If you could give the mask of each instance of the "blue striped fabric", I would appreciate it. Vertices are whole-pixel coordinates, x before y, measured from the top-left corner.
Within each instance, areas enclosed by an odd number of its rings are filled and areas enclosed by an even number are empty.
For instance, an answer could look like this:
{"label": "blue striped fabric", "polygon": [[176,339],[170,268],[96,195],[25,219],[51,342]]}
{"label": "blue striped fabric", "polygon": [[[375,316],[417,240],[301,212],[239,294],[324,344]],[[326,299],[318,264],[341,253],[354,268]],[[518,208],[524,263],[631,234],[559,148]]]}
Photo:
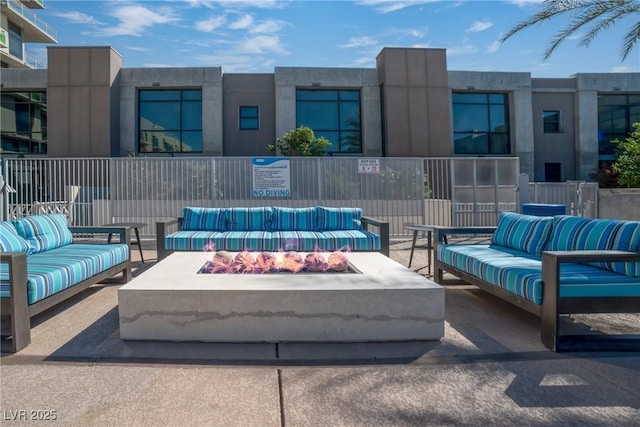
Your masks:
{"label": "blue striped fabric", "polygon": [[234,251],[272,251],[272,246],[271,232],[265,231],[226,231],[221,238],[224,241],[223,246],[225,250]]}
{"label": "blue striped fabric", "polygon": [[[640,222],[636,221],[625,221],[618,230],[614,239],[612,249],[640,253]],[[634,277],[640,277],[640,262],[616,262],[610,264],[609,268],[614,272]]]}
{"label": "blue striped fabric", "polygon": [[542,249],[549,239],[553,223],[553,217],[543,217],[527,215],[511,212],[500,212],[498,223],[491,241],[494,244],[522,251],[536,255],[540,255]]}
{"label": "blue striped fabric", "polygon": [[322,242],[322,249],[329,251],[342,250],[358,251],[363,250],[380,250],[381,246],[380,237],[373,233],[363,230],[339,230],[337,231],[325,231],[321,232],[323,237]]}
{"label": "blue striped fabric", "polygon": [[165,236],[165,249],[172,251],[213,251],[219,249],[227,249],[225,246],[224,231],[178,231]]}
{"label": "blue striped fabric", "polygon": [[[517,251],[502,251],[497,248],[486,245],[439,245],[437,254],[438,260],[444,262],[494,285],[520,296],[536,304],[542,304],[541,261],[536,257]],[[635,278],[615,273],[588,265],[562,263],[560,269],[560,293],[561,297],[640,296],[640,282]]]}
{"label": "blue striped fabric", "polygon": [[13,224],[7,221],[2,221],[0,224],[0,252],[29,252],[31,248],[30,244],[23,238],[19,236]]}
{"label": "blue striped fabric", "polygon": [[183,220],[181,230],[190,231],[225,231],[227,228],[227,217],[224,208],[185,207],[183,210]]}
{"label": "blue striped fabric", "polygon": [[317,209],[317,231],[355,230],[361,230],[362,228],[361,222],[362,214],[362,208],[333,208],[318,206]]}
{"label": "blue striped fabric", "polygon": [[316,231],[316,222],[317,208],[315,207],[298,208],[278,207],[272,207],[273,219],[271,223],[271,231]]}
{"label": "blue striped fabric", "polygon": [[553,226],[552,237],[547,246],[544,250],[550,251],[577,250],[603,250],[612,248],[615,236],[618,229],[621,225],[623,221],[604,219],[593,219],[571,216],[555,216]]}
{"label": "blue striped fabric", "polygon": [[16,219],[12,221],[19,235],[29,242],[32,249],[31,253],[39,253],[73,243],[73,237],[67,226],[67,218],[62,214],[47,214],[45,215],[35,215]]}
{"label": "blue striped fabric", "polygon": [[272,211],[270,207],[252,207],[248,208],[242,207],[236,207],[227,209],[227,216],[229,223],[228,231],[267,231],[271,229]]}
{"label": "blue striped fabric", "polygon": [[[72,244],[29,256],[27,264],[27,281],[28,303],[32,304],[59,292],[129,259],[129,247],[125,244]],[[2,264],[0,268],[0,296],[4,298],[10,297],[8,265]]]}
{"label": "blue striped fabric", "polygon": [[313,251],[326,249],[322,246],[323,242],[323,238],[322,233],[314,231],[273,231],[271,234],[273,251]]}

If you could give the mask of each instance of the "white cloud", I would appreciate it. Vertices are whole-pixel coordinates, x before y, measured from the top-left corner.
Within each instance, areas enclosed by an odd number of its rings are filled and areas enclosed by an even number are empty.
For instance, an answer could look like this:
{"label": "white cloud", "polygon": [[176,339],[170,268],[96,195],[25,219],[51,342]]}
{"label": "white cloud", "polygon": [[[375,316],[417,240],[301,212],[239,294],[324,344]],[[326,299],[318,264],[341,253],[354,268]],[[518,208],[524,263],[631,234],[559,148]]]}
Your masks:
{"label": "white cloud", "polygon": [[614,73],[629,73],[638,72],[638,69],[635,69],[631,67],[625,66],[616,66],[611,68],[611,72]]}
{"label": "white cloud", "polygon": [[272,0],[187,0],[188,5],[195,8],[200,7],[217,8],[215,7],[234,8],[243,8],[241,7],[250,8],[273,9],[284,7],[284,1]]}
{"label": "white cloud", "polygon": [[229,28],[234,30],[239,29],[245,29],[249,27],[253,24],[254,20],[252,16],[247,14],[248,15],[244,15],[237,20],[233,22],[229,25]]}
{"label": "white cloud", "polygon": [[467,55],[477,53],[478,49],[472,44],[471,44],[467,38],[464,38],[459,46],[447,47],[446,50],[446,54],[449,56],[463,55]]}
{"label": "white cloud", "polygon": [[545,0],[510,0],[509,3],[511,3],[521,7],[527,6],[528,4],[532,4],[541,3]]}
{"label": "white cloud", "polygon": [[438,0],[416,0],[408,1],[386,0],[360,0],[355,3],[362,6],[366,6],[374,8],[377,11],[381,13],[387,13],[392,12],[403,9],[409,7],[423,4],[430,3],[437,1]]}
{"label": "white cloud", "polygon": [[117,25],[102,28],[97,35],[102,36],[120,36],[124,35],[137,36],[141,36],[146,28],[158,24],[164,24],[178,21],[171,9],[162,7],[151,10],[139,5],[129,5],[117,9],[110,14],[120,21]]}
{"label": "white cloud", "polygon": [[254,34],[265,33],[275,33],[279,31],[284,28],[287,24],[283,21],[275,20],[266,20],[258,23],[251,27],[249,31]]}
{"label": "white cloud", "polygon": [[195,58],[204,66],[221,66],[224,72],[241,72],[245,73],[262,71],[268,67],[274,67],[274,61],[261,56],[232,53],[221,53],[223,54],[211,55],[202,55]]}
{"label": "white cloud", "polygon": [[239,43],[237,47],[240,52],[245,53],[263,54],[264,53],[271,52],[283,55],[289,53],[281,46],[279,37],[276,35],[260,35],[245,40]]}
{"label": "white cloud", "polygon": [[205,20],[196,22],[195,29],[204,32],[212,32],[226,23],[226,16],[216,16]]}
{"label": "white cloud", "polygon": [[339,46],[339,47],[344,48],[350,48],[359,47],[372,46],[377,45],[377,41],[369,36],[364,36],[360,37],[351,37],[347,43]]}
{"label": "white cloud", "polygon": [[502,43],[499,41],[494,41],[489,45],[487,49],[487,53],[493,53],[498,51]]}
{"label": "white cloud", "polygon": [[149,48],[133,46],[128,46],[125,48],[132,51],[141,52],[147,52],[150,50]]}
{"label": "white cloud", "polygon": [[76,24],[93,24],[97,25],[102,24],[92,16],[81,12],[75,11],[71,11],[69,12],[61,12],[53,13],[53,15],[65,19],[70,22]]}
{"label": "white cloud", "polygon": [[464,31],[467,32],[480,32],[484,31],[493,26],[493,23],[488,21],[477,21],[472,25]]}

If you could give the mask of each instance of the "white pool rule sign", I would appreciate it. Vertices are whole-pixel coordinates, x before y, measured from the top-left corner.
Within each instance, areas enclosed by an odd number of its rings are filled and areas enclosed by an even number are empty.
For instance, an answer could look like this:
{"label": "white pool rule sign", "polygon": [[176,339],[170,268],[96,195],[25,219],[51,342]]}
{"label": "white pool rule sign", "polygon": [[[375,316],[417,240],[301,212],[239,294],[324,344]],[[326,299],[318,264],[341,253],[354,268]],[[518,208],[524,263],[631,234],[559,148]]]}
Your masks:
{"label": "white pool rule sign", "polygon": [[252,158],[253,176],[253,197],[291,197],[290,181],[290,160],[287,158]]}
{"label": "white pool rule sign", "polygon": [[380,163],[379,159],[359,159],[358,169],[359,173],[380,173]]}

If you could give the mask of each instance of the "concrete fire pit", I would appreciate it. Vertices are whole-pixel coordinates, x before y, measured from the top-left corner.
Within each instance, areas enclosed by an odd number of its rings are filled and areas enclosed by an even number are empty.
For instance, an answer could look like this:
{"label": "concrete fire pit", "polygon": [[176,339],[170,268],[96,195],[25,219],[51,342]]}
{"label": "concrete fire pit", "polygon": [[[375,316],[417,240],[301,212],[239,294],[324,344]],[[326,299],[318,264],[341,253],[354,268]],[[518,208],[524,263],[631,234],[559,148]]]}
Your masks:
{"label": "concrete fire pit", "polygon": [[120,338],[127,340],[207,341],[216,342],[286,342],[307,341],[314,342],[418,340],[438,340],[444,335],[444,288],[379,253],[352,253],[348,255],[353,273],[197,274],[199,270],[213,255],[203,252],[176,252],[119,289]]}

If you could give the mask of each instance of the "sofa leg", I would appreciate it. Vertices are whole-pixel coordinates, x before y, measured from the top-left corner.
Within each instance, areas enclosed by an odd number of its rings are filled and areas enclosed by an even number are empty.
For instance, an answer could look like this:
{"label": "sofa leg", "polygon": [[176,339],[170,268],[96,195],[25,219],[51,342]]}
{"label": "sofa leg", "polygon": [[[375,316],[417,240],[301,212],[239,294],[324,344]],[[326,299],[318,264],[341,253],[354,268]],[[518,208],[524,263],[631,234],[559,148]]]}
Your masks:
{"label": "sofa leg", "polygon": [[132,273],[131,264],[130,261],[127,265],[127,267],[122,270],[123,275],[122,279],[122,283],[128,283],[132,278]]}
{"label": "sofa leg", "polygon": [[542,253],[542,280],[543,296],[541,316],[541,340],[543,344],[554,352],[558,350],[559,338],[559,309],[558,305],[560,296],[559,293],[559,283],[557,283],[559,275],[559,263],[557,258],[550,256],[546,253]]}

